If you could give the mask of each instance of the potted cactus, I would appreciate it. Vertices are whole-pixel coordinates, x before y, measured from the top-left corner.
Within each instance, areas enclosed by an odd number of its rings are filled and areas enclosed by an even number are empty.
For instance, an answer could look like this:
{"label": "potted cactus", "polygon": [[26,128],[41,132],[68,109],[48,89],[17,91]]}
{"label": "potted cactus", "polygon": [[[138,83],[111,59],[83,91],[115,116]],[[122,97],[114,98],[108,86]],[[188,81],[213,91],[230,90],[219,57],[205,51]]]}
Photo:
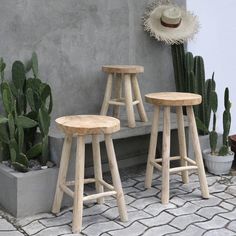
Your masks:
{"label": "potted cactus", "polygon": [[[0,57],[0,96],[1,100],[0,131],[0,149],[1,153],[0,158],[0,205],[7,211],[16,217],[21,217],[33,215],[42,212],[46,212],[51,209],[55,188],[58,170],[57,168],[41,168],[46,164],[49,157],[49,138],[50,114],[52,110],[52,98],[51,89],[49,85],[39,79],[38,68],[38,62],[36,53],[33,54],[26,66],[20,61],[15,61],[12,66],[11,72],[12,75],[10,79],[4,79],[4,72],[6,65]],[[29,171],[36,167],[38,171]],[[4,165],[1,162],[5,161]]]}
{"label": "potted cactus", "polygon": [[203,150],[203,155],[206,167],[210,173],[217,175],[228,174],[231,168],[234,157],[234,153],[230,150],[229,139],[229,135],[231,123],[231,115],[230,113],[231,103],[229,99],[229,90],[230,89],[226,88],[224,94],[224,105],[225,109],[223,113],[223,132],[222,145],[219,149],[217,146],[218,134],[216,131],[216,114],[218,106],[218,101],[217,94],[214,89],[211,93],[210,102],[211,109],[213,113],[213,125],[212,129],[209,133],[210,149]]}
{"label": "potted cactus", "polygon": [[29,169],[29,161],[36,158],[38,159],[41,165],[45,165],[48,159],[48,135],[50,123],[50,114],[52,110],[52,95],[50,86],[39,79],[38,70],[38,62],[36,53],[32,53],[32,57],[26,66],[20,61],[15,61],[12,66],[12,80],[9,81],[4,78],[4,74],[5,64],[2,58],[0,60],[0,76],[1,80],[0,87],[0,92],[2,100],[2,104],[4,109],[4,115],[0,115],[0,142],[3,155],[2,156],[2,160],[9,160],[9,163],[17,170],[21,172],[27,172]]}
{"label": "potted cactus", "polygon": [[[200,94],[202,97],[202,103],[199,105],[194,107],[194,111],[198,130],[200,145],[202,150],[210,148],[209,140],[210,120],[212,115],[212,111],[210,105],[210,99],[211,91],[215,90],[216,84],[214,78],[214,72],[211,78],[207,79],[205,75],[204,61],[201,56],[195,56],[190,52],[186,52],[183,43],[179,45],[172,45],[172,54],[174,73],[175,77],[176,91],[183,92],[187,92]],[[194,153],[190,140],[190,143],[188,151],[188,155],[190,158],[194,158]],[[220,142],[222,134],[219,134],[218,140]]]}

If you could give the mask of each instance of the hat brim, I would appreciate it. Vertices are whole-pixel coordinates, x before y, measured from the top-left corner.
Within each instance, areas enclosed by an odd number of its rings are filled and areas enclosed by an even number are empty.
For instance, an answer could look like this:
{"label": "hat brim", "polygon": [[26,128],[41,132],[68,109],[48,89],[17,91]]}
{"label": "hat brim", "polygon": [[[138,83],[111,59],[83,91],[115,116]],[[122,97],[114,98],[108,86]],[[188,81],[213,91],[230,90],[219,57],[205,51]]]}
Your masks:
{"label": "hat brim", "polygon": [[163,10],[169,7],[171,5],[159,5],[149,12],[144,22],[145,30],[149,32],[150,32],[151,36],[155,37],[158,41],[163,41],[168,44],[179,44],[193,38],[194,34],[198,33],[199,23],[197,17],[191,13],[183,9],[179,9],[181,10],[182,19],[180,25],[176,28],[172,28],[164,26],[161,23],[161,18]]}

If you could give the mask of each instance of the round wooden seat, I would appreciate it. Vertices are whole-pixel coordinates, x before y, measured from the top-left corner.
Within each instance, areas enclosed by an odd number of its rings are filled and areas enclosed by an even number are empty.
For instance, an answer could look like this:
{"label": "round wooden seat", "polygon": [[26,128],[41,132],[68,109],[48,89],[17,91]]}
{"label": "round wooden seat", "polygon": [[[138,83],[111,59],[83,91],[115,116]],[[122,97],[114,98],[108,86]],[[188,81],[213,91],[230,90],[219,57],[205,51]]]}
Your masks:
{"label": "round wooden seat", "polygon": [[[145,185],[147,188],[151,188],[154,167],[161,171],[162,175],[162,183],[161,200],[163,204],[169,204],[169,196],[170,174],[177,172],[182,172],[182,180],[185,184],[189,182],[188,170],[197,170],[199,178],[200,186],[203,198],[209,198],[209,192],[204,167],[201,151],[201,147],[199,141],[193,107],[193,105],[197,105],[201,103],[202,97],[198,94],[174,92],[162,92],[160,93],[152,93],[145,96],[147,102],[153,104],[154,108],[152,126],[148,155],[148,159],[147,163]],[[174,106],[176,111],[177,125],[179,148],[179,156],[171,156],[171,143],[170,141],[171,135],[170,112]],[[188,157],[186,141],[184,118],[183,107],[185,107],[186,115],[188,119],[191,136],[190,136],[195,155],[195,161]],[[163,117],[162,115],[163,123],[162,148],[162,153],[161,158],[156,158],[156,151],[158,140],[159,122],[160,112],[162,112],[161,107],[163,107]],[[171,167],[170,161],[175,161],[180,159],[180,167]]]}
{"label": "round wooden seat", "polygon": [[116,132],[120,130],[120,122],[118,119],[111,117],[107,116],[95,115],[75,115],[71,116],[67,116],[61,117],[56,119],[56,122],[61,130],[65,133],[68,134],[86,135],[97,134],[110,134]]}
{"label": "round wooden seat", "polygon": [[[128,219],[124,195],[121,182],[111,133],[113,133],[120,130],[120,121],[114,117],[95,115],[74,115],[70,116],[66,116],[55,119],[58,126],[65,134],[61,157],[56,189],[52,209],[52,213],[59,214],[61,207],[64,193],[73,198],[73,208],[72,231],[74,233],[79,233],[82,229],[83,207],[83,202],[96,199],[98,204],[104,203],[104,197],[112,196],[116,196],[117,205],[121,221],[126,222]],[[85,178],[85,156],[86,150],[85,146],[86,142],[86,135],[91,135],[92,141],[92,156],[94,165],[94,178]],[[105,146],[112,179],[112,184],[106,182],[103,178],[102,165],[100,147],[100,139],[99,135],[104,136]],[[67,174],[70,160],[71,160],[72,139],[76,139],[76,153],[74,165],[75,165],[75,175],[74,180],[67,181]],[[94,183],[95,183],[96,193],[84,194],[84,185]],[[75,188],[70,188],[71,185]]]}
{"label": "round wooden seat", "polygon": [[103,66],[102,67],[102,71],[108,73],[116,73],[133,74],[142,73],[144,72],[144,68],[143,66],[131,65],[105,65]]}
{"label": "round wooden seat", "polygon": [[144,72],[144,67],[136,65],[102,65],[102,71],[107,73],[108,75],[105,93],[100,115],[106,115],[108,111],[110,105],[113,105],[113,116],[119,119],[120,110],[120,106],[125,106],[127,115],[128,125],[130,128],[134,128],[136,125],[135,120],[135,116],[133,106],[137,105],[138,112],[142,122],[146,122],[148,121],[146,113],[144,107],[138,81],[137,74]]}
{"label": "round wooden seat", "polygon": [[161,106],[188,106],[197,105],[201,103],[202,99],[201,95],[190,93],[170,92],[162,92],[158,93],[152,93],[145,95],[145,98],[146,102],[156,105]]}

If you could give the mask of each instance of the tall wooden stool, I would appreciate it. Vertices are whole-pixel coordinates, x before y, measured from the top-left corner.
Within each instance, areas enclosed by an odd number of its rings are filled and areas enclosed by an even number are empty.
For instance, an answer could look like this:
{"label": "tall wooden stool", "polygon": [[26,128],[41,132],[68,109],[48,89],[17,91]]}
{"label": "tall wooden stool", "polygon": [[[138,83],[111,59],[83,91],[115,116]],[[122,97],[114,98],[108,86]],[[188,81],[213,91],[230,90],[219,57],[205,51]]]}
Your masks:
{"label": "tall wooden stool", "polygon": [[[54,213],[59,213],[64,192],[74,199],[73,210],[72,232],[77,233],[81,231],[83,210],[83,201],[96,199],[99,204],[104,203],[104,197],[107,196],[114,195],[117,199],[118,208],[121,220],[124,221],[128,221],[125,202],[119,173],[111,134],[119,130],[120,130],[120,123],[118,119],[106,116],[90,115],[77,115],[73,116],[67,116],[56,119],[56,122],[59,127],[65,134],[65,136],[61,159],[56,191],[52,211]],[[95,178],[84,179],[85,151],[85,135],[92,135],[92,143]],[[102,171],[100,151],[99,138],[99,134],[104,134],[109,164],[114,187],[103,180]],[[70,155],[72,140],[72,136],[76,136],[77,138],[76,165],[75,163],[75,181],[67,181],[66,179]],[[84,196],[84,184],[88,183],[95,183],[97,193],[92,195]],[[74,186],[74,192],[68,187],[70,186]],[[110,190],[104,192],[104,187]]]}
{"label": "tall wooden stool", "polygon": [[[201,150],[197,130],[193,109],[192,105],[197,105],[201,103],[202,99],[200,95],[188,93],[168,92],[161,93],[157,93],[147,94],[145,97],[147,102],[154,105],[154,110],[151,135],[149,149],[148,159],[147,164],[145,185],[147,188],[151,188],[154,167],[161,171],[162,171],[162,204],[168,204],[169,200],[169,174],[177,172],[182,172],[182,179],[184,183],[188,183],[188,170],[192,170],[196,169],[198,173],[202,195],[203,198],[209,198],[209,192],[203,163]],[[170,157],[170,107],[176,107],[176,111],[178,128],[178,135],[180,156]],[[187,157],[187,153],[185,135],[183,114],[182,107],[186,105],[187,114],[189,121],[189,125],[191,132],[193,147],[195,154],[195,161]],[[162,158],[155,159],[158,133],[158,127],[160,107],[164,107],[163,126]],[[181,165],[180,167],[170,168],[170,160],[180,160]]]}
{"label": "tall wooden stool", "polygon": [[[138,82],[137,78],[137,74],[144,72],[144,68],[142,66],[128,65],[108,65],[102,67],[102,71],[108,73],[108,77],[107,82],[105,94],[100,114],[102,115],[106,115],[109,107],[109,105],[114,105],[113,116],[117,118],[119,117],[119,109],[122,105],[126,106],[126,110],[128,122],[128,126],[132,128],[136,126],[135,121],[135,116],[133,106],[136,105],[142,122],[146,122],[148,121],[146,113],[143,104]],[[115,79],[115,97],[116,98],[112,99],[112,87],[113,79]],[[122,81],[124,81],[124,99],[122,96]],[[134,101],[133,99],[132,90],[132,86],[134,93]]]}

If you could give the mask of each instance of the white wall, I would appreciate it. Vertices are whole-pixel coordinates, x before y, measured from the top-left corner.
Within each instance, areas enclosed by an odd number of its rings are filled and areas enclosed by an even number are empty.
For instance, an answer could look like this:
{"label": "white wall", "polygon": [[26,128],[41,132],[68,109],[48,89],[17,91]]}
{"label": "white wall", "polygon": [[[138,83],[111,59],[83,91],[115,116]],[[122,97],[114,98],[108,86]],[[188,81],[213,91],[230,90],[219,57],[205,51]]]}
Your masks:
{"label": "white wall", "polygon": [[230,92],[230,97],[232,104],[231,113],[232,117],[231,134],[236,133],[236,22],[235,18],[236,4],[236,0],[228,0],[224,1],[220,0],[187,0],[187,9],[198,15],[201,26],[199,32],[195,37],[188,45],[188,50],[193,52],[196,55],[200,55],[204,58],[205,64],[206,76],[209,78],[214,70],[218,96],[218,131],[222,131],[222,113],[224,108],[223,105],[223,98],[224,88],[228,85]]}

